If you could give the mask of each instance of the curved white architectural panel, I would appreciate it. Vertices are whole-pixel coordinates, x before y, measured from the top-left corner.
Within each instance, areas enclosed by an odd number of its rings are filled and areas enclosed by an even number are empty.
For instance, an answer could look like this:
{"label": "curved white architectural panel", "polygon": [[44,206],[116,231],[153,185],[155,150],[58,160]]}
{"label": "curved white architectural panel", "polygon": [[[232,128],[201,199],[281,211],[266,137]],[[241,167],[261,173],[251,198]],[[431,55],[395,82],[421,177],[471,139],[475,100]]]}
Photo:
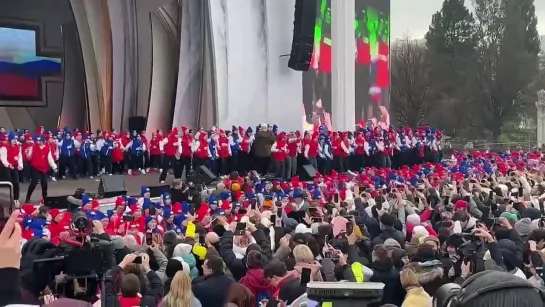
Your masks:
{"label": "curved white architectural panel", "polygon": [[212,41],[214,64],[214,79],[216,100],[217,116],[218,123],[221,127],[221,124],[226,122],[227,118],[227,112],[229,104],[228,75],[228,63],[227,59],[228,55],[229,31],[228,26],[227,5],[225,0],[209,0],[209,9],[212,37]]}
{"label": "curved white architectural panel", "polygon": [[301,130],[304,116],[302,110],[302,73],[291,69],[287,65],[289,57],[281,57],[279,56],[291,53],[291,47],[293,34],[294,0],[277,0],[273,1],[265,1],[266,5],[267,25],[267,77],[268,81],[267,102],[267,117],[265,122],[279,125],[282,129],[292,131]]}
{"label": "curved white architectural panel", "polygon": [[198,125],[197,117],[201,96],[202,73],[204,42],[203,7],[204,3],[200,1],[182,1],[182,11],[180,40],[179,61],[178,76],[176,94],[176,99],[172,127],[186,126],[194,128]]}
{"label": "curved white architectural panel", "polygon": [[102,103],[103,96],[101,91],[100,82],[98,78],[98,70],[90,27],[83,0],[70,0],[71,5],[78,28],[85,69],[88,105],[89,119],[90,119],[89,126],[91,130],[102,129],[99,107]]}
{"label": "curved white architectural panel", "polygon": [[99,95],[102,95],[102,102],[99,106],[101,123],[103,129],[109,129],[111,126],[112,93],[111,89],[112,85],[112,47],[111,26],[109,16],[108,8],[106,0],[84,0],[84,5],[88,20],[90,32],[92,37],[97,67],[97,72]]}
{"label": "curved white architectural panel", "polygon": [[176,60],[176,42],[173,37],[168,24],[163,22],[161,14],[155,11],[151,16],[153,50],[152,81],[147,124],[146,131],[155,131],[158,129],[166,130],[170,129],[169,121],[172,116],[171,110],[174,91],[176,82],[175,78],[176,74],[176,67],[171,63]]}
{"label": "curved white architectural panel", "polygon": [[300,72],[291,71],[287,66],[287,58],[279,57],[290,52],[293,27],[294,0],[257,1],[233,0],[209,0],[213,42],[217,109],[218,125],[225,128],[235,125],[252,126],[263,122],[280,124],[284,129],[301,129],[302,123],[301,101],[302,97],[302,84]]}
{"label": "curved white architectural panel", "polygon": [[120,131],[123,118],[124,90],[125,78],[126,78],[125,71],[128,62],[126,59],[127,55],[125,52],[125,38],[127,34],[125,24],[127,18],[125,9],[126,1],[114,0],[109,0],[108,5],[111,23],[112,33],[112,85],[112,128]]}
{"label": "curved white architectural panel", "polygon": [[227,15],[228,31],[227,58],[228,67],[227,71],[228,85],[228,103],[224,113],[219,114],[220,121],[219,125],[226,128],[236,125],[250,126],[256,124],[256,119],[267,119],[267,95],[268,89],[267,85],[268,79],[267,66],[267,46],[266,39],[267,31],[265,26],[266,22],[265,9],[263,1],[229,0],[227,4]]}

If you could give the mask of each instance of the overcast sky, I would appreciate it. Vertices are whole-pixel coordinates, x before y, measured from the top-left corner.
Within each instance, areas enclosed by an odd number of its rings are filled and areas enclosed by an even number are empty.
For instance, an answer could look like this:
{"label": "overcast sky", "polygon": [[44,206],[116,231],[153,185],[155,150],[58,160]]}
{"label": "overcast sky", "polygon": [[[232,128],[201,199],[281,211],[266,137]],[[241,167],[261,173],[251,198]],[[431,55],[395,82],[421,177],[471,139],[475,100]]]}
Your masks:
{"label": "overcast sky", "polygon": [[[432,15],[442,8],[443,0],[391,0],[391,36],[392,40],[403,38],[406,34],[415,39],[423,38],[428,29],[432,19]],[[538,19],[538,30],[541,35],[545,35],[545,0],[535,0],[536,12]],[[466,5],[471,8],[471,0],[466,0]]]}

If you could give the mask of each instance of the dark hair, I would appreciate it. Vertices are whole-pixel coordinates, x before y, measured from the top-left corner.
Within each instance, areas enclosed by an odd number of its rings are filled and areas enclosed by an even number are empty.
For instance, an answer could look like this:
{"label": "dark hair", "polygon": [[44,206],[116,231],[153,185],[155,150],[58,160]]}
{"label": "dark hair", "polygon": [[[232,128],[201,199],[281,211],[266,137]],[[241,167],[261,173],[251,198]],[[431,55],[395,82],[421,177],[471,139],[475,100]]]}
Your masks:
{"label": "dark hair", "polygon": [[385,213],[380,217],[380,221],[383,226],[388,227],[393,227],[395,223],[395,219],[393,216],[393,215]]}
{"label": "dark hair", "polygon": [[319,244],[316,239],[313,235],[309,233],[305,233],[306,241],[307,241],[307,245],[310,249],[315,257],[316,257],[321,254],[320,253],[321,249]]}
{"label": "dark hair", "polygon": [[458,221],[467,222],[469,218],[465,211],[458,211],[454,213],[452,220],[454,221]]}
{"label": "dark hair", "polygon": [[[465,307],[493,307],[497,306],[508,307],[520,307],[543,306],[543,300],[539,292],[529,286],[528,288],[515,287],[511,288],[503,288],[482,293],[466,302],[462,305]],[[490,271],[478,273],[482,275],[466,285],[467,281],[463,286],[466,293],[471,293],[488,286],[508,282],[517,282],[517,276],[506,272]]]}
{"label": "dark hair", "polygon": [[140,282],[138,276],[132,273],[128,273],[130,274],[126,274],[121,277],[120,289],[122,297],[137,297],[138,294],[140,290]]}
{"label": "dark hair", "polygon": [[216,255],[211,254],[213,255],[207,255],[205,259],[207,262],[206,266],[214,273],[224,272],[224,264],[222,258]]}
{"label": "dark hair", "polygon": [[275,276],[278,277],[283,277],[288,273],[285,263],[281,261],[277,260],[272,260],[264,267],[263,271],[266,278],[271,278]]}

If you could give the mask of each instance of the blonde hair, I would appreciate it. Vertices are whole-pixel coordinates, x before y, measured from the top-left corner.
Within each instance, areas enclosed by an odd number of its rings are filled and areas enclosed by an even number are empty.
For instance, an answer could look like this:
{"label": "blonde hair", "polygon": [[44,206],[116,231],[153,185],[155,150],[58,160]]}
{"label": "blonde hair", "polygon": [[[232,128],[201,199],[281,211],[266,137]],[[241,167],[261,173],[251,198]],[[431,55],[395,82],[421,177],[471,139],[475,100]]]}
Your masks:
{"label": "blonde hair", "polygon": [[167,307],[191,307],[193,303],[194,297],[192,291],[191,278],[187,272],[183,271],[178,271],[173,278],[170,286],[170,290],[167,295],[163,299],[162,306]]}
{"label": "blonde hair", "polygon": [[300,244],[296,246],[295,246],[293,250],[293,254],[296,263],[302,262],[303,263],[312,263],[314,260],[314,256],[312,252],[309,247],[305,245]]}
{"label": "blonde hair", "polygon": [[400,274],[400,279],[402,286],[406,289],[410,287],[420,287],[420,282],[419,284],[418,278],[416,274],[412,269],[409,268],[403,269]]}

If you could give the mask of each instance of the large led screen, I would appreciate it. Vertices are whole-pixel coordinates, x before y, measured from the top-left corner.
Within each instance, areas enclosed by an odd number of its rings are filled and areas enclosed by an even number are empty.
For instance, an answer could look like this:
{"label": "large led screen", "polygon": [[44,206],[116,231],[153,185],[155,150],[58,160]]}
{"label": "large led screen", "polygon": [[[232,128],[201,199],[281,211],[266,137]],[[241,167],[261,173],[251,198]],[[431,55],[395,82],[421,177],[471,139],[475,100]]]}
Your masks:
{"label": "large led screen", "polygon": [[[390,81],[389,58],[390,32],[390,0],[356,0],[354,49],[356,53],[355,70],[356,85],[355,122],[373,122],[374,124],[389,125],[389,89]],[[317,125],[325,125],[331,128],[332,101],[331,96],[331,73],[332,69],[331,48],[331,0],[316,0],[319,2],[314,35],[314,50],[310,70],[303,73],[303,103],[306,121],[304,129],[310,129]]]}
{"label": "large led screen", "polygon": [[46,76],[61,76],[61,59],[55,58],[42,57],[37,54],[37,39],[35,30],[0,27],[0,100],[22,101],[34,101],[41,100],[41,82],[40,78]]}

